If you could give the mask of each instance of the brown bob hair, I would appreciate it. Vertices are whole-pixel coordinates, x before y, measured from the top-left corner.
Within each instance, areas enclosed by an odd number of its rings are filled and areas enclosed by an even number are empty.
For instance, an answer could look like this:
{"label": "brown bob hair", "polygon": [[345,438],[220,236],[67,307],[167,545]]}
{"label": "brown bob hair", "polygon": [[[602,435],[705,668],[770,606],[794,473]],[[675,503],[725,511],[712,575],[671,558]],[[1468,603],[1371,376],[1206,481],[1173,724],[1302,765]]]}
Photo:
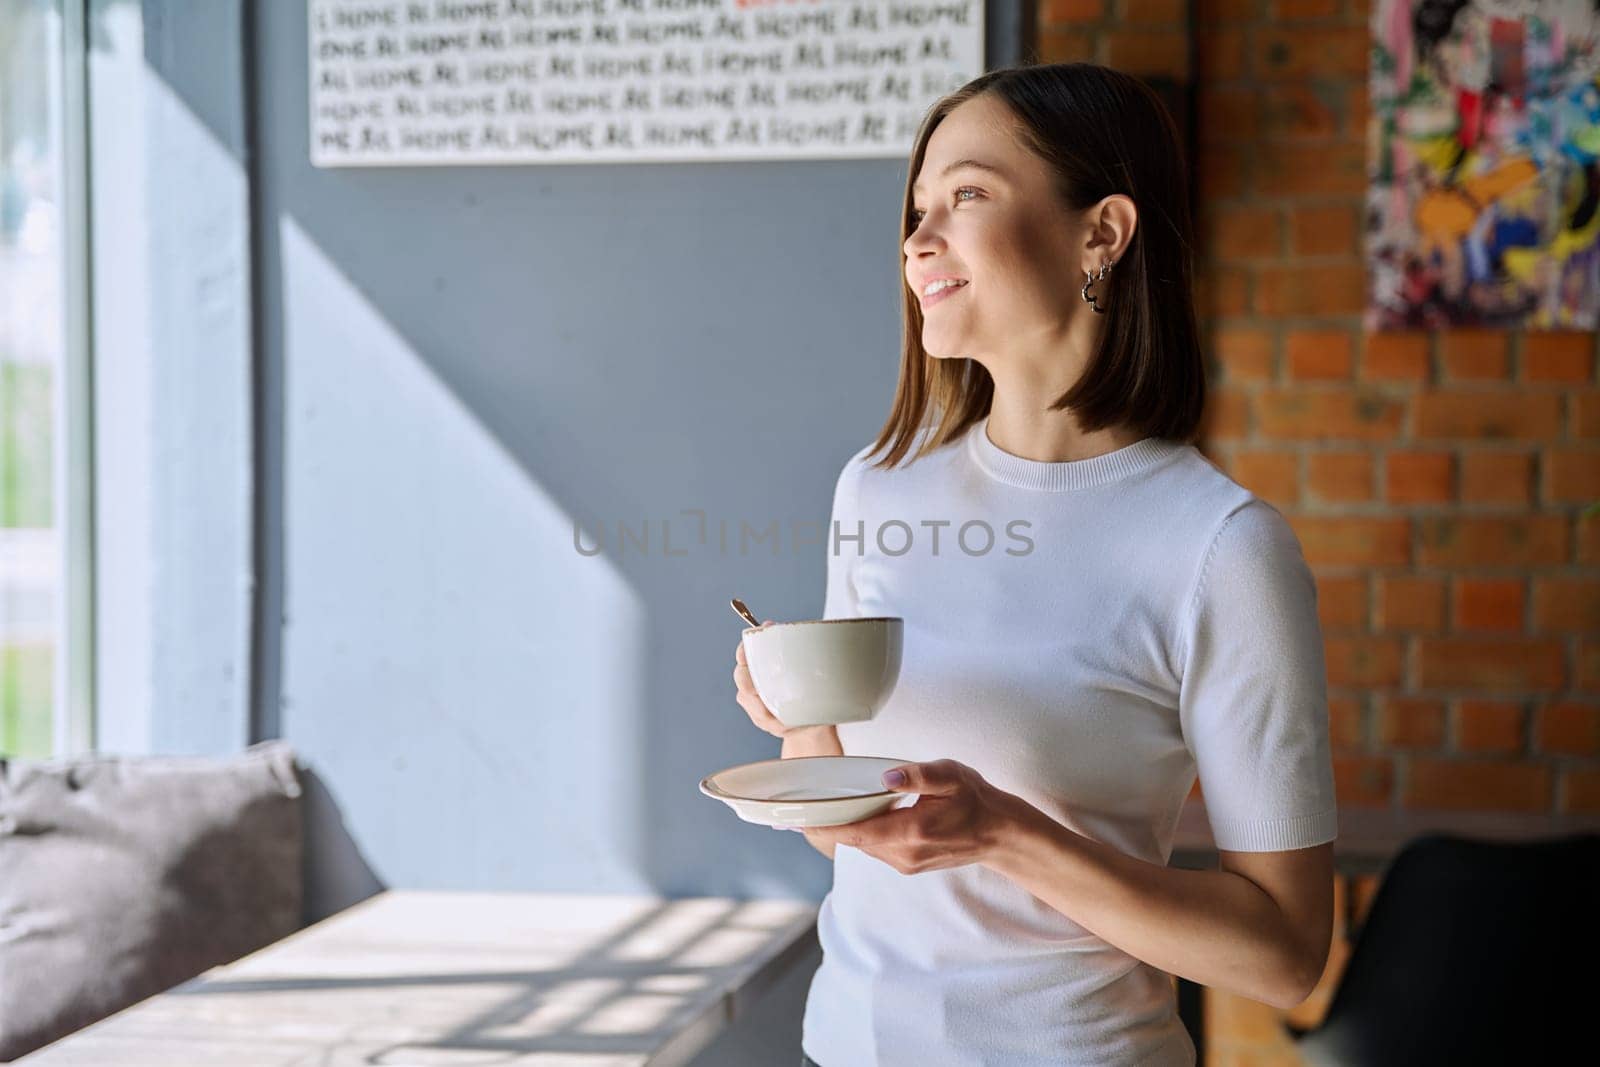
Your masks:
{"label": "brown bob hair", "polygon": [[[987,93],[1000,99],[1016,118],[1022,143],[1052,168],[1062,208],[1081,212],[1113,193],[1131,197],[1139,214],[1133,238],[1110,273],[1095,285],[1095,295],[1106,308],[1101,340],[1079,380],[1050,406],[1052,410],[1070,409],[1084,433],[1123,426],[1151,436],[1189,442],[1197,431],[1205,400],[1205,374],[1193,299],[1193,244],[1185,165],[1174,120],[1151,88],[1130,75],[1087,62],[1004,68],[986,73],[937,101],[921,123],[909,163],[900,228],[901,250],[912,231],[912,190],[933,132],[958,105]],[[930,430],[912,461],[948,443],[990,412],[994,383],[987,369],[970,358],[931,359],[921,345],[922,317],[918,295],[902,281],[903,335],[899,376],[891,412],[869,454],[889,450],[874,466],[891,467],[908,454],[924,426]],[[1080,290],[1082,280],[1063,278],[1061,284]]]}

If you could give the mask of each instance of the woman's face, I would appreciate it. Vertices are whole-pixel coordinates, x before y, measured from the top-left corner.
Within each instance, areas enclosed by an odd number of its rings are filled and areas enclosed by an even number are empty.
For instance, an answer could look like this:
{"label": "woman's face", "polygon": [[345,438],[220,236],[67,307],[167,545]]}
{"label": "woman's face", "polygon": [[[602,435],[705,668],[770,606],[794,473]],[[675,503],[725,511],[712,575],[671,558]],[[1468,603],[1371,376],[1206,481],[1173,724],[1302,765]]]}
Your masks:
{"label": "woman's face", "polygon": [[[1087,221],[1061,206],[1046,165],[1007,131],[1017,121],[998,99],[979,96],[956,107],[932,133],[913,191],[913,220],[919,220],[904,244],[905,278],[923,311],[922,347],[934,358],[970,357],[991,369],[1011,353],[1051,351],[1063,336],[1070,318],[1090,309],[1081,299]],[[963,284],[928,296],[928,283],[947,276]],[[995,169],[961,165],[972,160]]]}

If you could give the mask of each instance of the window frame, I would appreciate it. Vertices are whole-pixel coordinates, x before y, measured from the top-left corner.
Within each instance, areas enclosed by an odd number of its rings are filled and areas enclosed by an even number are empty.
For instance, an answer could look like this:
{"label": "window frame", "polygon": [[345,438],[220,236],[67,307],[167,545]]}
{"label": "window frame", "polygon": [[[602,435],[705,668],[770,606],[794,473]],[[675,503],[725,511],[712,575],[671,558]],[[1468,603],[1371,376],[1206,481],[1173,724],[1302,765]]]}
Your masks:
{"label": "window frame", "polygon": [[60,55],[62,239],[61,243],[63,338],[61,374],[55,391],[54,522],[58,532],[61,566],[56,598],[57,637],[52,706],[54,755],[76,755],[94,750],[96,737],[94,669],[94,560],[93,351],[91,325],[87,46],[87,0],[57,0],[61,22]]}

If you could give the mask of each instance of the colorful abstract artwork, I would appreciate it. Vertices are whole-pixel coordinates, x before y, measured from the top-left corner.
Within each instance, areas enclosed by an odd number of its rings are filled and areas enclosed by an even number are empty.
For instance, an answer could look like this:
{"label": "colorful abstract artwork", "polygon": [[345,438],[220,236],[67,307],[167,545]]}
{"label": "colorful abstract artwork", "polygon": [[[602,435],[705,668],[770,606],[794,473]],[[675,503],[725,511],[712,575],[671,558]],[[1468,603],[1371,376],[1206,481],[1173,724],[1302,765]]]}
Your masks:
{"label": "colorful abstract artwork", "polygon": [[1600,325],[1600,0],[1373,0],[1367,212],[1368,299],[1366,321],[1368,330],[1429,329],[1468,325],[1562,330],[1593,329]]}

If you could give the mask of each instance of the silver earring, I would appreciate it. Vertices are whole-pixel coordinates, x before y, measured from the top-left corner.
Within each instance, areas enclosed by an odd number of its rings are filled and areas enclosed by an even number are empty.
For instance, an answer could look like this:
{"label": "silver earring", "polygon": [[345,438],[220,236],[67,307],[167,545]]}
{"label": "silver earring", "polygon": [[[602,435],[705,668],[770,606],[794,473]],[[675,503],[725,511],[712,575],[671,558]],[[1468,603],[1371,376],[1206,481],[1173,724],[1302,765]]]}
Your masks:
{"label": "silver earring", "polygon": [[1096,275],[1085,269],[1086,281],[1081,292],[1082,299],[1091,306],[1092,310],[1103,315],[1106,311],[1098,305],[1097,296],[1089,292],[1090,286],[1095,282],[1103,279],[1115,263],[1115,259],[1105,262]]}

